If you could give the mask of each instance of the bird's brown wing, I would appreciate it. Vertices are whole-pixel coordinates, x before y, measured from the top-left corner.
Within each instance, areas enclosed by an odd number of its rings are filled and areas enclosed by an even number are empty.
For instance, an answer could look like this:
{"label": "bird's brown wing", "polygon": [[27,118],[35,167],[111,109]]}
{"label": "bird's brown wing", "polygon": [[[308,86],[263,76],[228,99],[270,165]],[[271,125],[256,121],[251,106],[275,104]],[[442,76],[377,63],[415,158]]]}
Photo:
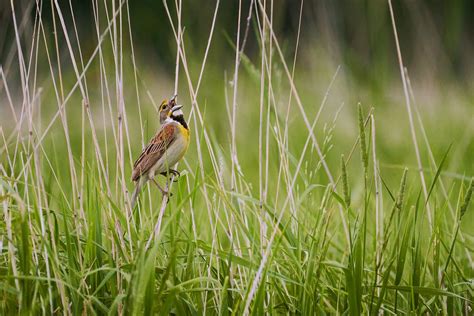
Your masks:
{"label": "bird's brown wing", "polygon": [[153,137],[149,143],[143,150],[139,158],[135,161],[134,166],[132,173],[132,180],[137,181],[140,177],[140,176],[149,171],[152,167],[163,155],[165,151],[176,139],[175,128],[174,124],[167,124],[163,125],[159,132]]}

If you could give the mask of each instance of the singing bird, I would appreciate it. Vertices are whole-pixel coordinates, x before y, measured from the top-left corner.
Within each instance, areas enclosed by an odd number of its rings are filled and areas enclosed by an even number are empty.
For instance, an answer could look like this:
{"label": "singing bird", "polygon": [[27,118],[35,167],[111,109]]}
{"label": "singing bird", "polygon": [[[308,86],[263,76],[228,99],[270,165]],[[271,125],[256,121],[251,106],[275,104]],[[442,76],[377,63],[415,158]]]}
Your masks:
{"label": "singing bird", "polygon": [[171,168],[183,157],[187,150],[190,142],[190,132],[181,109],[182,105],[176,105],[177,94],[169,100],[164,100],[161,104],[159,110],[160,122],[162,125],[160,129],[143,150],[138,159],[135,161],[132,173],[132,181],[137,182],[133,193],[131,205],[133,210],[139,194],[143,186],[150,180],[154,182],[164,196],[169,193],[162,188],[154,178],[155,176],[160,174],[166,176],[170,174],[179,176],[179,172]]}

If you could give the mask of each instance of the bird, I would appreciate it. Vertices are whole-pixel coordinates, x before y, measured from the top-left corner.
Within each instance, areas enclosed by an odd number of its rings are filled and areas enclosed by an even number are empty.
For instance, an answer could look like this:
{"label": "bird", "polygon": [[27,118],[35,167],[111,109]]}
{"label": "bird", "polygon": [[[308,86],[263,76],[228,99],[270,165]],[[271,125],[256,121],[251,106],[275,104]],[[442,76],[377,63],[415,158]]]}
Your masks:
{"label": "bird", "polygon": [[190,132],[182,110],[183,105],[176,104],[177,99],[177,95],[173,95],[169,101],[164,99],[159,108],[159,115],[161,127],[155,135],[145,147],[134,164],[131,177],[133,182],[135,182],[135,189],[132,195],[131,206],[133,210],[139,194],[144,185],[150,180],[154,182],[163,195],[170,194],[160,186],[154,177],[160,174],[165,176],[174,175],[179,177],[180,173],[172,168],[177,162],[181,160],[187,151],[190,141]]}

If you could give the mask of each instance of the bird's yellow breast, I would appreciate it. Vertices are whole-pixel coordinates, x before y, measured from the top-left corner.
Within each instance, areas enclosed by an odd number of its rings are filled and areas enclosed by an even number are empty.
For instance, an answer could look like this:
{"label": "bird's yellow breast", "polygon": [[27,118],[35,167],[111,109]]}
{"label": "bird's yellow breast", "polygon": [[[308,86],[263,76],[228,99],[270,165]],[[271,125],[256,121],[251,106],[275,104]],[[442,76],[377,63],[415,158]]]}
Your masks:
{"label": "bird's yellow breast", "polygon": [[184,136],[189,146],[190,134],[189,130],[185,128],[185,127],[180,124],[177,126],[179,126],[179,130],[181,135]]}
{"label": "bird's yellow breast", "polygon": [[180,137],[182,138],[182,142],[184,142],[184,147],[183,145],[182,151],[179,158],[180,159],[183,157],[187,150],[190,142],[190,134],[189,130],[180,124],[178,125]]}

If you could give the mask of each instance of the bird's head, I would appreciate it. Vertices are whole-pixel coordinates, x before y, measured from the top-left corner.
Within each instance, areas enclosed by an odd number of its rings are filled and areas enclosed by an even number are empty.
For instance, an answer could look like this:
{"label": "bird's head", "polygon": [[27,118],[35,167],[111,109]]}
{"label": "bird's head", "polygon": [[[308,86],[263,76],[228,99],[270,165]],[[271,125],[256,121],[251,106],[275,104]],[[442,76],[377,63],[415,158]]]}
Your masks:
{"label": "bird's head", "polygon": [[176,103],[177,99],[177,95],[174,95],[170,100],[169,105],[170,103],[170,108],[168,112],[168,117],[169,117],[175,120],[179,120],[178,119],[183,117],[183,111],[180,109],[184,106]]}
{"label": "bird's head", "polygon": [[180,109],[184,106],[176,103],[177,95],[174,95],[169,102],[170,106],[167,116],[166,121],[172,121],[177,122],[182,125],[185,129],[188,129],[188,126],[184,117],[184,112]]}
{"label": "bird's head", "polygon": [[160,118],[160,122],[162,125],[171,114],[171,109],[176,105],[176,101],[177,95],[174,95],[170,100],[166,99],[163,100],[158,110]]}

